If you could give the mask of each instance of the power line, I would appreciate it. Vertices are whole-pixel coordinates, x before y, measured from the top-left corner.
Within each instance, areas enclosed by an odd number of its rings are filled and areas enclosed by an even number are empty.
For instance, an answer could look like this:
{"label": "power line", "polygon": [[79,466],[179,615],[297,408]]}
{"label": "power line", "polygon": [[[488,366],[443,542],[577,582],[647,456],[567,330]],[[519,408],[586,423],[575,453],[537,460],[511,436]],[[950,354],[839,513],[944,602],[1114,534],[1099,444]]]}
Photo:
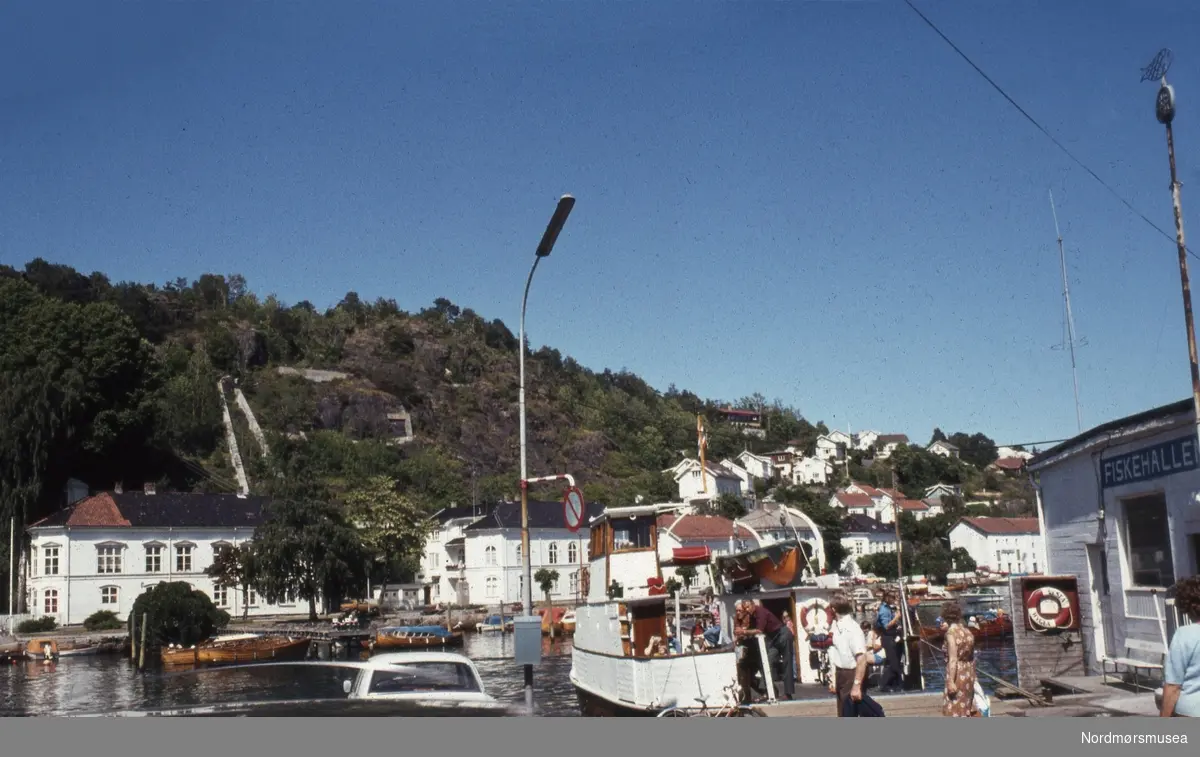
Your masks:
{"label": "power line", "polygon": [[[1175,235],[1167,232],[1135,207],[1107,182],[1068,149],[1045,127],[1019,104],[926,16],[913,4],[912,0],[903,0],[915,13],[1010,104],[1069,158],[1092,177],[1130,211],[1153,229],[1173,243],[1177,243]],[[1200,260],[1199,255],[1186,248],[1188,253]]]}

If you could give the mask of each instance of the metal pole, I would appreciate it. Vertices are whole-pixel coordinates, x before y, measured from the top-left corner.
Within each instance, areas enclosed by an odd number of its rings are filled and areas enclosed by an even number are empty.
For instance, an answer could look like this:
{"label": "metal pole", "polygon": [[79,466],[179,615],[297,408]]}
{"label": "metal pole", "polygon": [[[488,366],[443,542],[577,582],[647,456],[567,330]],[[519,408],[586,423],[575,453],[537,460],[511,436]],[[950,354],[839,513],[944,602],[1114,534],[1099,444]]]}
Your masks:
{"label": "metal pole", "polygon": [[1172,125],[1168,121],[1166,128],[1173,206],[1184,308],[1189,354],[1195,418],[1196,423],[1200,425],[1200,364],[1197,357],[1197,348],[1190,288],[1180,196],[1180,184],[1177,178]]}
{"label": "metal pole", "polygon": [[8,609],[8,614],[11,618],[14,614],[14,608],[15,564],[14,560],[15,556],[15,530],[16,518],[14,514],[11,520],[10,525],[10,544],[9,549],[10,555],[10,561],[7,592],[9,594]]}
{"label": "metal pole", "polygon": [[[519,332],[519,422],[521,482],[520,486],[522,563],[522,591],[523,617],[532,617],[532,585],[529,526],[528,521],[528,490],[525,382],[525,319],[528,296],[532,280],[541,257],[536,257],[526,282],[523,296]],[[533,709],[533,666],[528,664],[524,666],[524,689],[526,706],[531,713]]]}

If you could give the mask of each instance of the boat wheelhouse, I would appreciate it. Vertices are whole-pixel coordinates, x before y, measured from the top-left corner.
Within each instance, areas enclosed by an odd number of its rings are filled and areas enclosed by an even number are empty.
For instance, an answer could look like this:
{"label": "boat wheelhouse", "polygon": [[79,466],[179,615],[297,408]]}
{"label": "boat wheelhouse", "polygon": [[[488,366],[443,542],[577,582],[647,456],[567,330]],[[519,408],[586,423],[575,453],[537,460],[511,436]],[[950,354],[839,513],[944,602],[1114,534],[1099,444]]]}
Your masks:
{"label": "boat wheelhouse", "polygon": [[[757,600],[779,617],[786,611],[795,621],[795,667],[797,697],[829,698],[828,636],[833,615],[829,604],[839,589],[837,576],[823,576],[823,565],[812,565],[811,551],[794,539],[733,550],[728,555],[713,555],[710,550],[675,549],[669,557],[659,554],[658,516],[680,507],[656,505],[607,509],[591,523],[588,563],[580,578],[584,602],[577,608],[571,675],[584,715],[654,715],[669,707],[718,706],[738,691],[739,646],[734,643],[733,626],[736,602],[746,598]],[[669,596],[662,570],[690,563],[708,572],[721,611],[718,643],[693,646],[690,631],[683,626],[679,598]],[[764,662],[758,671],[766,687],[768,704],[777,701],[771,665]],[[919,660],[910,665],[905,690],[922,689]],[[674,654],[667,647],[669,617],[674,620],[679,646]],[[761,661],[769,660],[764,639],[757,639]],[[817,576],[816,586],[806,585],[805,574]],[[908,647],[916,652],[915,640]]]}

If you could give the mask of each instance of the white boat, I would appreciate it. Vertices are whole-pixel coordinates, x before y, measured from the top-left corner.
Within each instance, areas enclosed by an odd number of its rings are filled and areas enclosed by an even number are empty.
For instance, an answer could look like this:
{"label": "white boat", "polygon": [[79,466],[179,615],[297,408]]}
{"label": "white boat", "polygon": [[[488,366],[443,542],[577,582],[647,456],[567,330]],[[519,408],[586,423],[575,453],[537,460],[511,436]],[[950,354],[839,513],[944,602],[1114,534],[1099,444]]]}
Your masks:
{"label": "white boat", "polygon": [[[580,577],[585,601],[577,607],[570,677],[584,715],[656,715],[669,708],[720,707],[741,694],[738,684],[738,647],[732,643],[735,602],[746,597],[758,600],[780,618],[785,610],[796,620],[796,650],[797,697],[828,699],[826,642],[819,633],[828,630],[832,616],[828,603],[837,587],[836,576],[819,576],[820,588],[802,585],[805,568],[818,575],[821,567],[810,565],[797,540],[756,546],[715,557],[706,548],[684,547],[659,555],[658,517],[679,505],[609,508],[591,522],[590,562]],[[720,641],[716,647],[692,652],[689,630],[681,625],[678,599],[670,598],[665,589],[663,572],[688,563],[708,572],[721,607]],[[654,642],[667,639],[667,616],[673,612],[683,654],[662,654]],[[770,666],[761,666],[758,672],[766,686],[768,704],[776,699]],[[759,642],[762,659],[767,659],[765,643]]]}

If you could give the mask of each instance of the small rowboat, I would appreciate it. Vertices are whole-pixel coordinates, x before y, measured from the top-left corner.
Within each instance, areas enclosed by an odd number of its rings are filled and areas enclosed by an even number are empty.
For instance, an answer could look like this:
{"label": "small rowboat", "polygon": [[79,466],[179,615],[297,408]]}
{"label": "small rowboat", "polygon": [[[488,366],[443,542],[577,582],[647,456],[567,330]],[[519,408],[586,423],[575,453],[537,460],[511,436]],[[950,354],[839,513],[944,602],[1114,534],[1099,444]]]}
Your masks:
{"label": "small rowboat", "polygon": [[[996,617],[979,620],[974,624],[968,624],[967,628],[976,639],[989,639],[1004,638],[1013,634],[1013,624],[1011,618],[1006,614],[1001,614]],[[920,630],[921,638],[932,641],[942,639],[946,633],[941,628],[933,626],[923,626]]]}
{"label": "small rowboat", "polygon": [[382,628],[377,632],[374,647],[381,650],[440,647],[461,647],[465,641],[462,631],[451,631],[441,626],[394,626]]}
{"label": "small rowboat", "polygon": [[299,661],[307,657],[312,642],[308,639],[297,639],[278,637],[254,637],[208,641],[187,649],[177,648],[162,649],[161,655],[163,663],[169,665],[204,664],[241,664],[272,661],[276,662]]}
{"label": "small rowboat", "polygon": [[476,628],[479,632],[504,632],[513,630],[513,621],[509,618],[502,618],[499,614],[488,616],[485,620],[477,625]]}
{"label": "small rowboat", "polygon": [[573,611],[569,611],[563,617],[561,623],[563,632],[566,634],[574,634],[576,625],[576,613]]}

